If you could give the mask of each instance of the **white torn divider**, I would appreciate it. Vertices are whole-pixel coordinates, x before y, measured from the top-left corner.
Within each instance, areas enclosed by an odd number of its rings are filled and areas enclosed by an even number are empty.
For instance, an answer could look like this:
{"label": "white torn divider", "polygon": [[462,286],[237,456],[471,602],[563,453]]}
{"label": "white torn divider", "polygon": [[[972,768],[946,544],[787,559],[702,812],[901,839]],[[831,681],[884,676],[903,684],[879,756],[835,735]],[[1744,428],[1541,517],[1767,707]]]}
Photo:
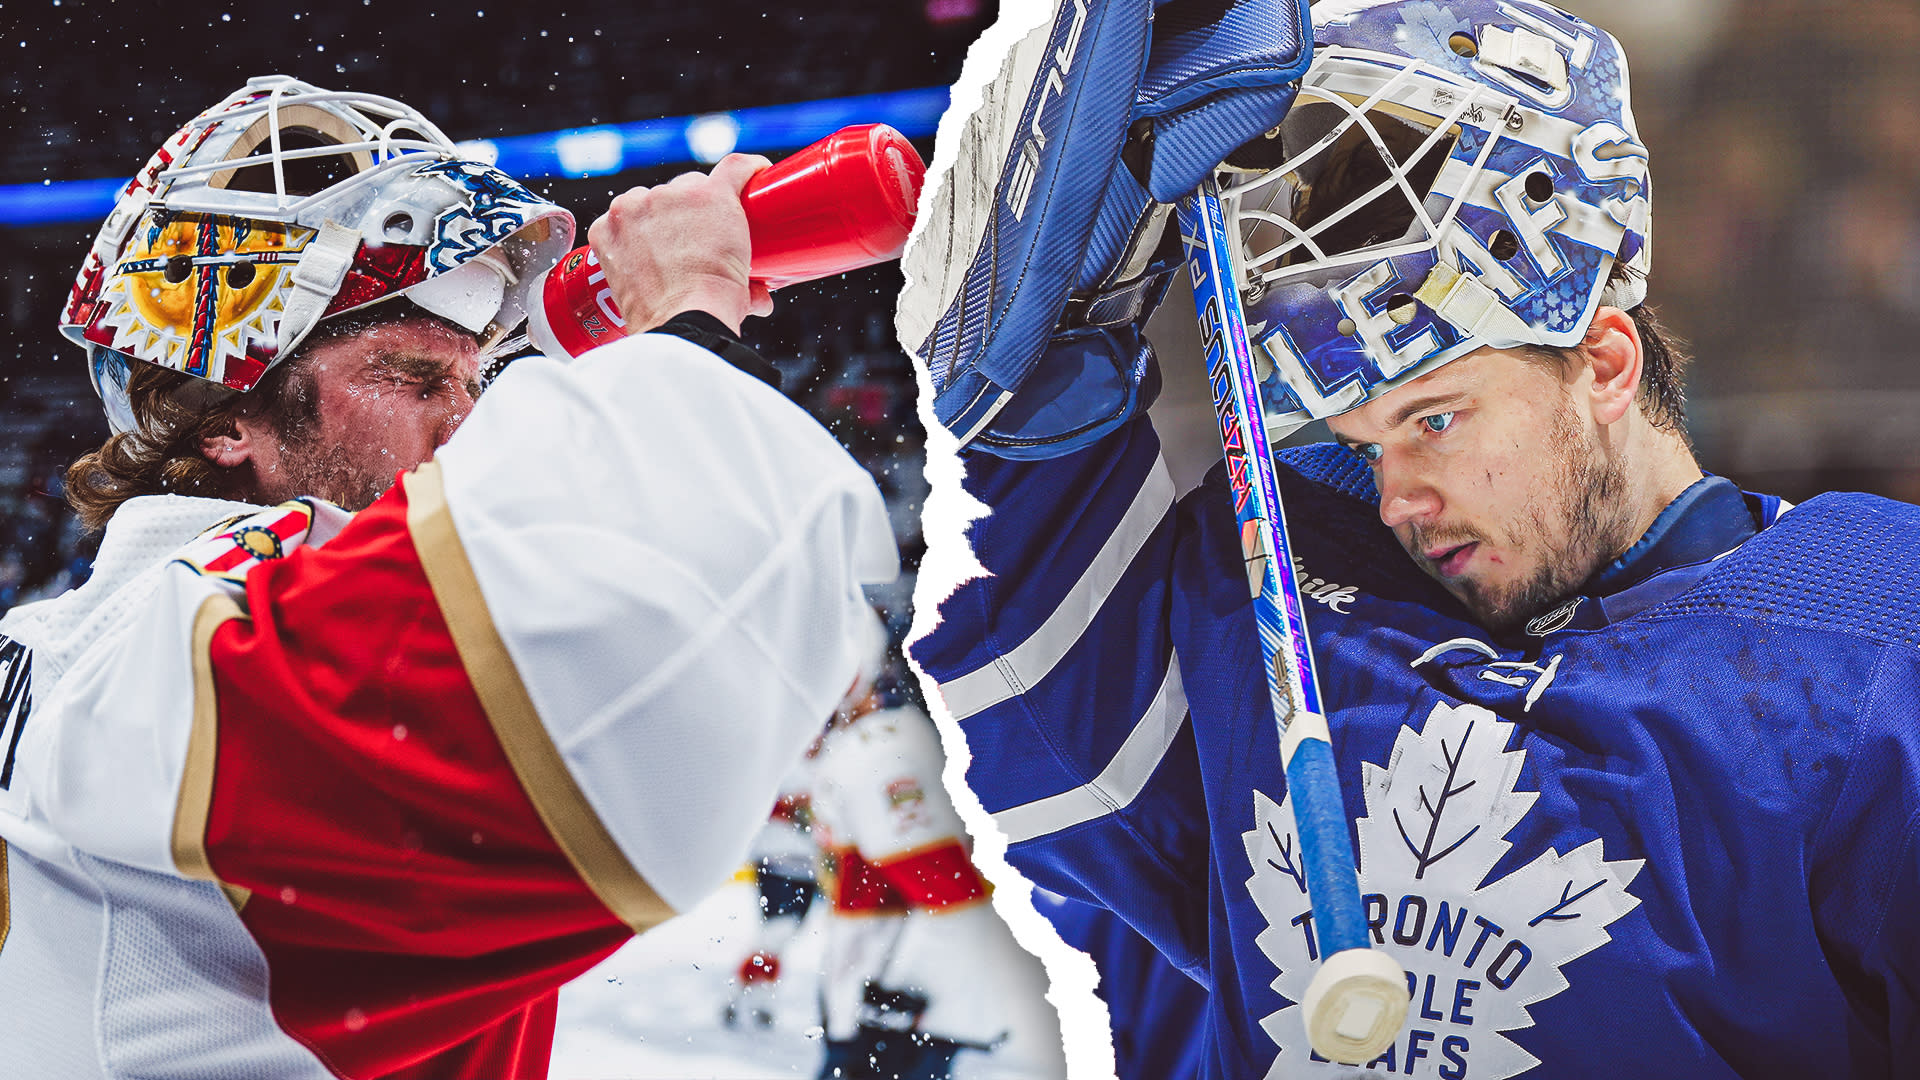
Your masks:
{"label": "white torn divider", "polygon": [[[1033,78],[1045,58],[1057,0],[1011,0],[1002,5],[1000,17],[971,47],[937,131],[935,153],[921,193],[916,223],[901,261],[906,281],[896,308],[896,333],[909,353],[920,347],[962,288],[972,258],[992,220],[995,206],[994,192],[1008,160]],[[938,221],[941,227],[931,230],[928,223]]]}
{"label": "white torn divider", "polygon": [[[1012,146],[1026,90],[1043,57],[1056,6],[1044,0],[1004,0],[998,19],[971,47],[939,129],[914,228],[901,264],[907,280],[897,305],[896,330],[903,348],[913,354],[959,289],[992,212],[992,193]],[[971,758],[964,734],[941,698],[937,686],[910,658],[947,754],[943,780],[974,841],[973,861],[995,887],[993,906],[1021,946],[1042,961],[1051,984],[1047,998],[1058,1013],[1070,1080],[1113,1080],[1114,1063],[1107,1007],[1093,992],[1098,976],[1091,958],[1065,944],[1031,904],[1032,884],[1005,860],[1007,839],[964,780]],[[927,635],[938,625],[938,606],[964,582],[985,573],[964,535],[968,524],[989,511],[963,489],[957,439],[940,425],[933,412],[933,388],[925,364],[916,362],[919,417],[926,431],[926,474],[931,490],[923,509],[922,528],[928,546],[917,576],[910,641]],[[921,242],[934,220],[941,221],[938,245]],[[963,217],[955,214],[960,192],[977,212]],[[1005,88],[1020,87],[1019,98]]]}

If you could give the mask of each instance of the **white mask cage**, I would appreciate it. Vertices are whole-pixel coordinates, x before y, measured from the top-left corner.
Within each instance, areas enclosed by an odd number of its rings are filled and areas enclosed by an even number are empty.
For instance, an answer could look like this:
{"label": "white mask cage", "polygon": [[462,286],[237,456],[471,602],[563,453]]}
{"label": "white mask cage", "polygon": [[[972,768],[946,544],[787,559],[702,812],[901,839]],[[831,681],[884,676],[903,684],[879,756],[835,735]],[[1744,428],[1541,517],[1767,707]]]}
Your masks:
{"label": "white mask cage", "polygon": [[1229,231],[1240,239],[1237,263],[1241,287],[1259,291],[1289,280],[1327,284],[1343,269],[1436,249],[1453,224],[1461,202],[1451,196],[1482,171],[1496,140],[1485,137],[1470,165],[1453,156],[1467,118],[1497,121],[1518,104],[1511,98],[1413,59],[1382,82],[1381,66],[1348,49],[1323,50],[1286,119],[1268,134],[1285,158],[1270,168],[1227,167],[1239,176],[1223,182],[1221,200]]}

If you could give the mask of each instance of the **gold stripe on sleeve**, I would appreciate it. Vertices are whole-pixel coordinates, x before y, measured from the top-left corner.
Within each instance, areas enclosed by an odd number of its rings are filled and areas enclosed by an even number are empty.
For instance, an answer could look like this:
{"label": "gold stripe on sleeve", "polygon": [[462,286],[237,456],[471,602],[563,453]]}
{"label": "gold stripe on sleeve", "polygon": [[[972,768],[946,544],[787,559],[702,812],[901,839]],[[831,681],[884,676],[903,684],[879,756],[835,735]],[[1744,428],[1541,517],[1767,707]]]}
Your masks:
{"label": "gold stripe on sleeve", "polygon": [[4,949],[5,942],[10,931],[10,917],[8,867],[10,855],[5,841],[0,839],[0,949]]}
{"label": "gold stripe on sleeve", "polygon": [[545,826],[585,882],[608,909],[636,932],[643,932],[675,914],[625,857],[567,768],[540,719],[489,612],[478,581],[456,531],[445,497],[441,468],[431,460],[402,478],[408,501],[408,525],[422,565],[470,681],[518,779]]}
{"label": "gold stripe on sleeve", "polygon": [[[193,716],[174,820],[171,847],[176,868],[189,879],[218,882],[205,848],[205,835],[209,817],[218,744],[218,705],[210,655],[211,640],[216,630],[228,620],[248,618],[232,595],[221,591],[204,600],[194,619],[191,644],[194,686]],[[250,894],[245,888],[218,883],[237,912],[243,908]]]}

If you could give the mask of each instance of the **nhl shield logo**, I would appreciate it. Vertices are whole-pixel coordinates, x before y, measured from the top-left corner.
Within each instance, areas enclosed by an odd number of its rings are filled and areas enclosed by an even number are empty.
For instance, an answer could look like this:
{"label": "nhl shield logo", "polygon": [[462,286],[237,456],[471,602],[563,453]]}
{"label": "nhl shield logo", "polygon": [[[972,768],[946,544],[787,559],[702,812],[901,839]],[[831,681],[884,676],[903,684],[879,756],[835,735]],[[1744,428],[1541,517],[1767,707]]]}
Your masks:
{"label": "nhl shield logo", "polygon": [[1530,620],[1525,626],[1525,632],[1531,636],[1544,637],[1563,629],[1571,623],[1585,597],[1576,596],[1553,610]]}

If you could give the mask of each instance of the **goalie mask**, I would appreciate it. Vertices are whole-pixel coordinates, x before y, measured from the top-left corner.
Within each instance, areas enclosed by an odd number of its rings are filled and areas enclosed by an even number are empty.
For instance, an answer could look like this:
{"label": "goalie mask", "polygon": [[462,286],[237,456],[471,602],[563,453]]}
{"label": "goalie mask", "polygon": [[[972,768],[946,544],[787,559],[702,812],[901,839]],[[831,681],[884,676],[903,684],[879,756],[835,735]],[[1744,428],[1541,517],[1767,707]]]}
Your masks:
{"label": "goalie mask", "polygon": [[[1643,302],[1650,250],[1648,153],[1634,130],[1624,55],[1615,38],[1549,5],[1528,0],[1326,0],[1313,6],[1317,50],[1296,103],[1281,124],[1228,158],[1219,180],[1228,235],[1239,237],[1236,271],[1255,357],[1273,368],[1261,386],[1269,428],[1277,437],[1307,422],[1339,414],[1480,347],[1576,345],[1601,303],[1628,310]],[[1623,283],[1608,287],[1617,260],[1628,265]]]}
{"label": "goalie mask", "polygon": [[251,389],[323,320],[403,296],[492,345],[522,322],[529,281],[573,246],[572,215],[489,166],[462,159],[437,127],[399,101],[367,94],[330,92],[282,75],[257,78],[180,129],[123,189],[80,270],[62,317],[62,332],[87,350],[90,374],[115,433],[136,428],[125,390],[132,362],[149,363],[196,377],[188,386],[209,398]]}

